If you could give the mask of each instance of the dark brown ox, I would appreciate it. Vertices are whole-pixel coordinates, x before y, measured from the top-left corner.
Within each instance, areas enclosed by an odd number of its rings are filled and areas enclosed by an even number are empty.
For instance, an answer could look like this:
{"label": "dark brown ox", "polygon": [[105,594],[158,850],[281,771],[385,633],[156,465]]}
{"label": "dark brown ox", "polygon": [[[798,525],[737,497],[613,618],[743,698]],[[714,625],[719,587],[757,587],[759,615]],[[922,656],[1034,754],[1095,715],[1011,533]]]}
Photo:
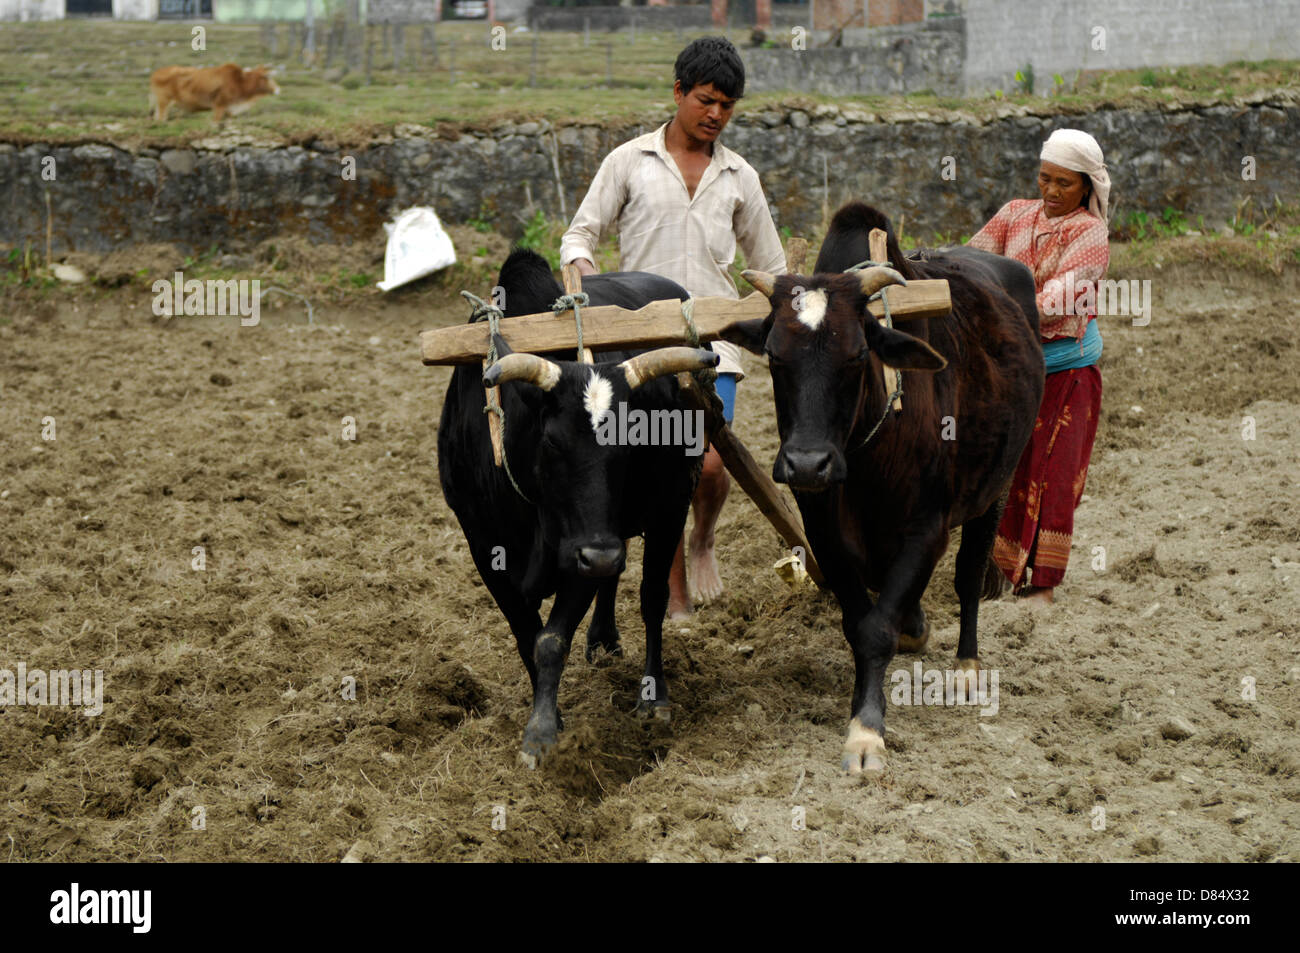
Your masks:
{"label": "dark brown ox", "polygon": [[[886,670],[897,650],[920,651],[930,634],[920,600],[955,527],[963,526],[954,584],[960,602],[959,671],[978,673],[977,615],[988,559],[1007,487],[1033,426],[1045,383],[1032,275],[1018,262],[965,248],[925,253],[919,260],[903,258],[886,217],[868,206],[854,202],[837,212],[812,277],[745,272],[746,278],[772,300],[768,318],[737,325],[728,338],[769,357],[781,444],[772,476],[793,488],[814,554],[842,609],[844,633],[853,653],[856,675],[843,764],[848,773],[883,769]],[[866,311],[869,295],[887,285],[922,278],[947,278],[954,307],[946,317],[910,321],[888,330]],[[867,257],[867,234],[873,227],[887,230],[889,266],[842,273]],[[888,410],[881,362],[903,371],[902,411]]]}

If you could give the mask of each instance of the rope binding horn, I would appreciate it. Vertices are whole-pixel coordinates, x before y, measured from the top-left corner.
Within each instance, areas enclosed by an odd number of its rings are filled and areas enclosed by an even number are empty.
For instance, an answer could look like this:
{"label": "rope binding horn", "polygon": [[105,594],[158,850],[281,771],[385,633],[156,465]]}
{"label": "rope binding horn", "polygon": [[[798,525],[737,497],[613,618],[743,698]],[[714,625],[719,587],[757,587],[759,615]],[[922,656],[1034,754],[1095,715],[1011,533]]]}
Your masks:
{"label": "rope binding horn", "polygon": [[[887,397],[882,415],[862,442],[850,452],[855,452],[864,448],[875,435],[888,417],[894,401],[904,395],[903,378],[900,370],[894,368],[895,384],[894,391]],[[884,312],[883,325],[892,330],[893,325],[888,296],[884,293],[888,288],[883,288],[870,296],[869,301],[880,299]],[[845,270],[846,274],[872,267],[893,267],[889,261],[878,261],[869,259],[858,263]]]}
{"label": "rope binding horn", "polygon": [[[486,318],[489,326],[489,345],[485,370],[497,363],[500,359],[496,345],[496,338],[500,333],[500,322],[503,316],[501,309],[495,305],[487,302],[470,292],[463,289],[460,293],[472,305],[470,323],[476,323]],[[513,488],[523,500],[531,505],[536,505],[521,489],[510,468],[506,448],[506,417],[504,409],[496,399],[493,388],[487,388],[485,392],[485,406],[482,413],[496,415],[501,430],[502,456],[503,467]]]}

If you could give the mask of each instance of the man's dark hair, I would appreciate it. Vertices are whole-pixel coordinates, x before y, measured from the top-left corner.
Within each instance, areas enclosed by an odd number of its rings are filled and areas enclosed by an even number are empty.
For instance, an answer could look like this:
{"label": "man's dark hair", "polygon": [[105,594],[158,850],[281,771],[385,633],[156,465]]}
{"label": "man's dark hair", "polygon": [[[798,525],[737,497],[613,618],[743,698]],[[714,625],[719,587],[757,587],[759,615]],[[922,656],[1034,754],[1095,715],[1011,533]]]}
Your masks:
{"label": "man's dark hair", "polygon": [[689,92],[694,86],[712,84],[727,97],[737,99],[743,96],[745,81],[744,65],[735,46],[724,37],[704,37],[691,42],[678,56],[675,63],[675,79],[681,82],[682,93]]}

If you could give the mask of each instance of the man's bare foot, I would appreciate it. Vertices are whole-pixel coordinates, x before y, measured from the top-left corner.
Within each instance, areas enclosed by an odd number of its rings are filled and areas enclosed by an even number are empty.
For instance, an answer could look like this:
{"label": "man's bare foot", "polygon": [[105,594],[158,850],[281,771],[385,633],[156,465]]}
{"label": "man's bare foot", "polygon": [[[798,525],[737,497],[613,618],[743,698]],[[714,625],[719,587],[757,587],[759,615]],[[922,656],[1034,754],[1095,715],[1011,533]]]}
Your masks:
{"label": "man's bare foot", "polygon": [[697,545],[692,541],[689,557],[689,566],[688,577],[690,584],[690,590],[694,601],[700,604],[708,604],[718,599],[723,594],[723,587],[714,550],[712,543]]}
{"label": "man's bare foot", "polygon": [[730,480],[716,448],[711,447],[705,456],[700,479],[693,502],[694,522],[691,533],[686,575],[692,600],[696,604],[707,604],[718,599],[724,592],[714,548],[714,531],[720,512],[729,490]]}

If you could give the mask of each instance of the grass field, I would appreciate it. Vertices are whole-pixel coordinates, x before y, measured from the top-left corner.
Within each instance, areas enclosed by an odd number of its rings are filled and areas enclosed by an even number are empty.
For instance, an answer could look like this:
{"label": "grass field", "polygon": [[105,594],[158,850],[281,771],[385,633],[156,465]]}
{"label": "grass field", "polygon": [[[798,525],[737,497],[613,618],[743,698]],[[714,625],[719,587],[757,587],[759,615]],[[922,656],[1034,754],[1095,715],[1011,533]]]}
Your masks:
{"label": "grass field", "polygon": [[[274,54],[260,26],[203,23],[205,50],[191,50],[193,23],[62,22],[5,25],[0,32],[0,137],[61,141],[93,138],[117,141],[184,140],[210,135],[212,124],[208,113],[154,124],[146,106],[148,74],[164,65],[272,64],[280,68],[281,96],[261,101],[238,120],[240,129],[294,141],[326,129],[334,138],[350,140],[390,131],[397,124],[491,124],[510,119],[584,120],[598,123],[630,118],[671,107],[672,60],[693,33],[593,33],[589,48],[579,33],[505,33],[505,49],[491,49],[487,23],[457,22],[437,25],[438,63],[422,53],[419,30],[406,28],[402,69],[397,71],[382,27],[370,27],[371,66],[344,73],[342,54],[309,67],[288,54],[288,25],[277,28]],[[853,104],[874,111],[904,108],[952,108],[982,115],[1011,102],[1043,109],[1086,110],[1102,106],[1228,100],[1258,90],[1296,84],[1300,61],[1037,77],[1033,96],[1020,88],[967,100],[920,93],[903,97],[821,97],[788,92],[747,95],[742,109],[754,110],[784,102]],[[748,43],[748,31],[729,31],[736,45]],[[324,26],[317,44],[325,52]]]}

